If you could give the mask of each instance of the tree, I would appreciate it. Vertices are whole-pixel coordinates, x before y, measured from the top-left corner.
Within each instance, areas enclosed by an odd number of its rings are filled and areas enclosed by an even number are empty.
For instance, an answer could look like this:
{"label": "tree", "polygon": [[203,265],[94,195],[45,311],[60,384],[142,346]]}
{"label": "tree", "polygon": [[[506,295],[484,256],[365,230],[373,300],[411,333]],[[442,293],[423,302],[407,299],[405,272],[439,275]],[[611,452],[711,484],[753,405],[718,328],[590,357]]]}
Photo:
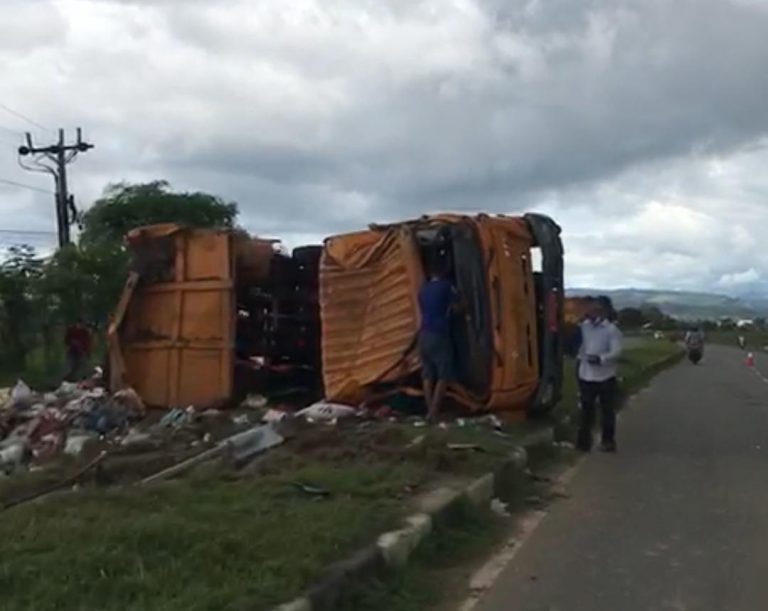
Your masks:
{"label": "tree", "polygon": [[641,307],[641,312],[646,321],[651,323],[655,326],[665,321],[666,316],[659,307],[651,305],[646,304]]}
{"label": "tree", "polygon": [[[129,267],[129,256],[123,244],[124,234],[136,227],[151,224],[169,222],[198,227],[234,227],[238,206],[202,192],[174,193],[166,181],[157,181],[145,184],[131,185],[122,183],[107,187],[104,194],[84,216],[84,227],[78,244],[65,247],[46,260],[39,258],[32,247],[25,246],[13,247],[0,266],[0,367],[5,374],[31,374],[57,377],[60,364],[63,328],[79,318],[102,330],[119,298]],[[33,351],[45,357],[45,372],[25,370],[32,360],[26,357]],[[35,365],[41,364],[36,358]]]}
{"label": "tree", "polygon": [[80,240],[80,244],[92,244],[102,242],[120,243],[127,232],[141,226],[168,222],[197,227],[233,227],[237,214],[237,204],[224,202],[220,197],[201,192],[173,192],[167,181],[160,180],[142,184],[115,183],[107,187],[102,198],[96,201],[83,217],[83,230]]}
{"label": "tree", "polygon": [[620,327],[628,329],[636,329],[641,327],[647,322],[641,310],[637,308],[628,307],[621,309],[618,313],[618,322]]}
{"label": "tree", "polygon": [[43,263],[31,246],[12,246],[8,251],[7,258],[0,265],[0,342],[2,342],[2,351],[0,355],[4,368],[24,369],[30,344],[29,337],[36,329],[40,314],[36,300],[35,284],[42,275]]}

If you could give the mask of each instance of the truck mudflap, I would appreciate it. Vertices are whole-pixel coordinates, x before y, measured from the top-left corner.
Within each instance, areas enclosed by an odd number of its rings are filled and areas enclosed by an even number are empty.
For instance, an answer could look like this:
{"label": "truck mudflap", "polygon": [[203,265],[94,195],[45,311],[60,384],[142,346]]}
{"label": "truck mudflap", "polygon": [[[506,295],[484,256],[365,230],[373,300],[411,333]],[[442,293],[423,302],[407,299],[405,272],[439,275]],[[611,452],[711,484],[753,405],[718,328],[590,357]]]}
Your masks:
{"label": "truck mudflap", "polygon": [[562,397],[563,373],[563,314],[564,292],[563,265],[563,247],[561,237],[561,228],[548,216],[537,214],[527,214],[524,216],[534,239],[534,245],[540,248],[542,257],[540,279],[540,322],[541,326],[539,355],[540,361],[540,380],[534,399],[529,408],[529,415],[536,416],[547,414]]}

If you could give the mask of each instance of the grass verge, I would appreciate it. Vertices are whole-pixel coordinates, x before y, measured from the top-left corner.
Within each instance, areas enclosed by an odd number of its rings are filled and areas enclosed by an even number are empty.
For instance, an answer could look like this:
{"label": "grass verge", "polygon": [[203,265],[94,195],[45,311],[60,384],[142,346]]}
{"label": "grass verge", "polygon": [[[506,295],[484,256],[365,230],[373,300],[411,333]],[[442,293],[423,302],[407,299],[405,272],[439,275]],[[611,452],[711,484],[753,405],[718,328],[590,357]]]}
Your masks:
{"label": "grass verge", "polygon": [[[0,589],[5,610],[139,609],[144,610],[267,609],[298,594],[321,573],[327,563],[341,559],[395,524],[411,510],[410,497],[441,480],[469,476],[492,469],[532,426],[526,423],[512,429],[511,437],[500,437],[487,427],[472,426],[425,430],[401,425],[373,426],[355,422],[337,427],[315,427],[268,454],[244,474],[210,466],[182,480],[151,488],[90,489],[13,508],[0,514]],[[390,594],[399,592],[397,602],[385,607],[358,604],[357,609],[424,609],[426,597],[438,599],[446,590],[438,583],[430,595],[428,583],[439,573],[485,550],[498,536],[495,517],[464,515],[442,527],[438,536],[419,552],[429,572],[408,572],[357,594],[365,598],[376,594],[384,605]],[[649,364],[674,354],[664,342],[629,350],[621,368],[629,388],[633,389],[649,376]],[[297,481],[330,491],[330,496],[317,496],[298,490]],[[471,444],[475,449],[449,450],[448,443]],[[575,394],[564,403],[575,404]]]}
{"label": "grass verge", "polygon": [[[401,463],[395,466],[382,464],[352,464],[334,469],[307,467],[284,474],[254,478],[230,478],[211,472],[158,487],[109,491],[88,491],[4,512],[0,523],[0,589],[5,610],[136,609],[190,610],[243,608],[264,610],[298,593],[327,563],[345,555],[396,523],[402,502],[400,496],[422,476],[411,464]],[[328,498],[319,498],[296,489],[294,480],[333,491]]]}

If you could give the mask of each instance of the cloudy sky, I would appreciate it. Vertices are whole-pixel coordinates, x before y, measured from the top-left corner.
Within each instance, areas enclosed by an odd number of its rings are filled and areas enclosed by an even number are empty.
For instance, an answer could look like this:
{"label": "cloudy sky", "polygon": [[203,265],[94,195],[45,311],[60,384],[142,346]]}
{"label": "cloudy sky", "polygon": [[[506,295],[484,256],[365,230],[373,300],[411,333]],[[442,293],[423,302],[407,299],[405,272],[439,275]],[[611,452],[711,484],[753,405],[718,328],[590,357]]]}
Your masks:
{"label": "cloudy sky", "polygon": [[0,181],[22,182],[44,192],[0,182],[0,245],[24,238],[45,248],[54,238],[51,177],[21,171],[13,149],[28,128],[41,143],[54,137],[50,129],[81,126],[96,147],[71,165],[70,185],[82,206],[92,201],[109,181],[166,178],[179,189],[203,189],[240,203],[243,224],[256,233],[287,238],[292,243],[439,210],[513,212],[536,210],[554,215],[564,228],[570,286],[625,286],[768,293],[768,252],[764,238],[768,215],[768,0],[1,0],[0,13]]}

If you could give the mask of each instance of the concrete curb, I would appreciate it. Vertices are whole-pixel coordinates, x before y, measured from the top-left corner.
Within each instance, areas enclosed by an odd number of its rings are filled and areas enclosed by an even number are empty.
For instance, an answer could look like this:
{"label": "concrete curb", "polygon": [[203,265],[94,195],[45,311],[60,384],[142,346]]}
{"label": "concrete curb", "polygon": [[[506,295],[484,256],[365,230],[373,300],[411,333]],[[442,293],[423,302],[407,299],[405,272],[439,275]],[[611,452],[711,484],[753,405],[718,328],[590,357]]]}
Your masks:
{"label": "concrete curb", "polygon": [[460,488],[441,487],[423,496],[419,501],[421,511],[406,518],[400,529],[381,534],[376,543],[367,547],[345,560],[331,565],[327,568],[324,576],[307,590],[304,595],[277,607],[272,611],[331,611],[337,607],[344,589],[350,584],[374,575],[388,568],[397,568],[406,565],[415,550],[433,532],[435,523],[448,518],[455,507],[462,502],[467,502],[476,507],[488,506],[493,498],[499,493],[511,471],[523,473],[528,464],[528,451],[533,447],[553,442],[553,427],[547,427],[526,437],[495,470],[478,477]]}

